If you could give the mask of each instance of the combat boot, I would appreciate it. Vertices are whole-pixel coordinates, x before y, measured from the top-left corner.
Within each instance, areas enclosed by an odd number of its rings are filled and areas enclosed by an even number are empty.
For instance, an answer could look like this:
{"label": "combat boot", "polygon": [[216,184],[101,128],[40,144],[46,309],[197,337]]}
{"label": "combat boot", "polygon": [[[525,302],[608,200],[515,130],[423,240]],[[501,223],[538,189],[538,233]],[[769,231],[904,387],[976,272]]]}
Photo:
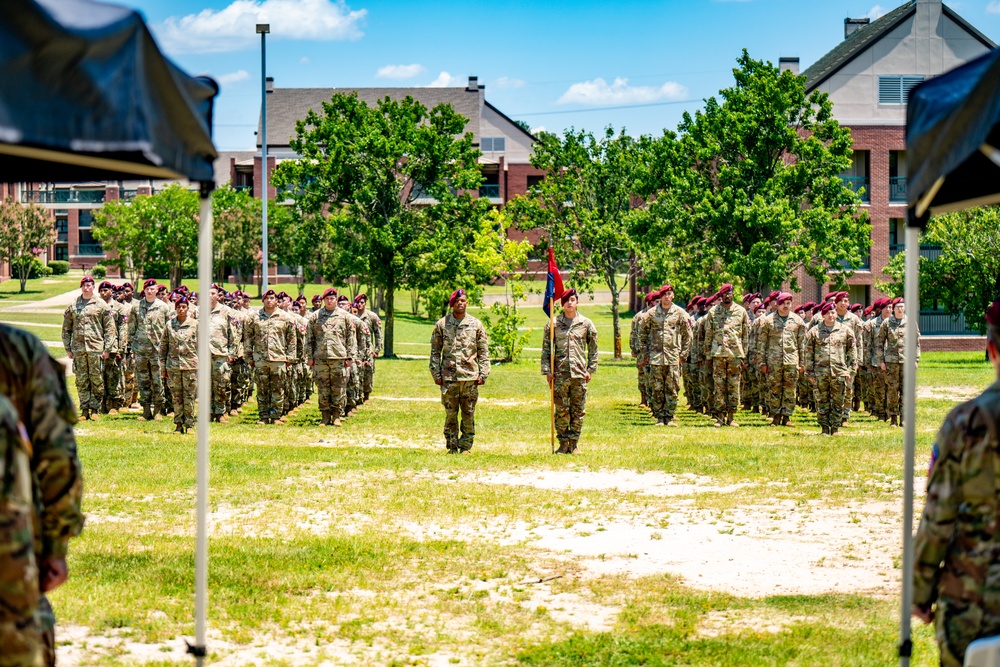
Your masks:
{"label": "combat boot", "polygon": [[137,420],[142,421],[152,420],[153,416],[151,411],[151,407],[147,405],[148,406],[143,406],[143,414]]}
{"label": "combat boot", "polygon": [[369,393],[365,393],[363,396],[363,402],[364,404],[368,404],[370,402]]}
{"label": "combat boot", "polygon": [[283,416],[276,420],[275,419],[275,423],[285,424],[288,420],[287,419],[287,415],[283,415]]}
{"label": "combat boot", "polygon": [[795,425],[794,423],[790,421],[790,417],[786,415],[782,417],[782,425],[785,426],[790,427],[794,427]]}
{"label": "combat boot", "polygon": [[658,419],[655,424],[654,426],[659,427],[661,427],[665,425],[664,421],[662,419]]}
{"label": "combat boot", "polygon": [[89,416],[89,420],[94,421],[99,421],[99,415],[97,411],[91,411]]}
{"label": "combat boot", "polygon": [[163,417],[163,411],[162,407],[152,409],[153,414],[152,419],[156,421],[162,421]]}
{"label": "combat boot", "polygon": [[224,424],[229,422],[228,416],[225,414],[223,414],[218,416],[217,421],[220,423]]}
{"label": "combat boot", "polygon": [[679,426],[673,418],[671,418],[666,422],[666,426],[669,427],[678,428]]}
{"label": "combat boot", "polygon": [[79,421],[86,421],[89,419],[90,415],[90,410],[85,408],[80,412],[82,412]]}
{"label": "combat boot", "polygon": [[773,426],[780,426],[783,424],[783,420],[781,416],[777,415],[772,419],[771,424]]}
{"label": "combat boot", "polygon": [[823,424],[822,429],[822,435],[831,435],[831,432],[829,427]]}
{"label": "combat boot", "polygon": [[740,425],[736,422],[734,421],[734,417],[735,413],[734,412],[730,412],[729,414],[728,412],[727,425],[728,425],[732,427],[739,427]]}
{"label": "combat boot", "polygon": [[336,427],[341,427],[342,423],[340,418],[336,418],[332,420],[332,425]]}
{"label": "combat boot", "polygon": [[107,414],[113,416],[120,414],[116,408],[111,408],[108,412]]}
{"label": "combat boot", "polygon": [[322,415],[321,426],[328,426],[331,420],[331,416],[329,411],[324,411],[320,414]]}
{"label": "combat boot", "polygon": [[836,427],[832,427],[831,426],[829,435],[833,436],[834,434],[835,436],[838,431],[838,428]]}
{"label": "combat boot", "polygon": [[578,448],[578,439],[573,439],[569,441],[568,454],[576,454],[580,452]]}
{"label": "combat boot", "polygon": [[894,415],[890,417],[889,424],[891,426],[896,426],[897,419],[898,418]]}
{"label": "combat boot", "polygon": [[177,423],[175,427],[174,433],[183,434],[184,432],[184,428],[182,424],[181,423]]}

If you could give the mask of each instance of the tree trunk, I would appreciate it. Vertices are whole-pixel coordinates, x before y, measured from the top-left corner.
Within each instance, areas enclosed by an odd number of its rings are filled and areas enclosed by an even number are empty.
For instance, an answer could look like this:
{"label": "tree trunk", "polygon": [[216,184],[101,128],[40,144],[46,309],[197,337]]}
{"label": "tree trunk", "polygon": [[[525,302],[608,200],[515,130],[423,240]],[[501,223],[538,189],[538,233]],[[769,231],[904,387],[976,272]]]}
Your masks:
{"label": "tree trunk", "polygon": [[385,317],[384,340],[384,351],[383,356],[387,358],[394,358],[394,282],[391,278],[385,289]]}
{"label": "tree trunk", "polygon": [[612,289],[611,293],[612,303],[613,330],[614,344],[614,360],[622,360],[622,349],[620,323],[619,304],[619,295],[616,289]]}
{"label": "tree trunk", "polygon": [[182,263],[177,263],[170,268],[170,274],[171,290],[176,290],[181,284],[183,280],[183,267]]}

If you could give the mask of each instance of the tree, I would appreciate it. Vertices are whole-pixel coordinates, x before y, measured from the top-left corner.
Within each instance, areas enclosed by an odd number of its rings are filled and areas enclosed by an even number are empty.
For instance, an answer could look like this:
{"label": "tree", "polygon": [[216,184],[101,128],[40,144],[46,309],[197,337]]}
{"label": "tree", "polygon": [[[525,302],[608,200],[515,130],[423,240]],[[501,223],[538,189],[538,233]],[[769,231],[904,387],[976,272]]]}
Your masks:
{"label": "tree", "polygon": [[[1000,207],[991,206],[970,209],[931,218],[922,240],[922,245],[940,246],[940,255],[933,259],[920,256],[920,298],[923,303],[937,301],[944,304],[953,315],[964,314],[967,327],[986,333],[985,313],[1000,289]],[[887,285],[878,285],[892,294],[902,295],[905,269],[905,251],[892,258],[885,271],[895,281]],[[919,311],[916,305],[910,305],[911,316]]]}
{"label": "tree", "polygon": [[19,280],[21,293],[26,292],[26,282],[29,276],[34,262],[55,240],[55,232],[53,224],[42,209],[33,205],[23,205],[8,199],[0,205],[0,260],[9,261],[12,272]]}
{"label": "tree", "polygon": [[126,270],[132,283],[137,283],[142,269],[151,259],[156,241],[154,231],[148,222],[141,221],[138,212],[147,196],[136,197],[135,204],[122,200],[107,201],[102,208],[94,210],[92,230],[94,237],[101,242],[106,252],[115,253],[117,258],[106,260],[106,263]]}
{"label": "tree", "polygon": [[504,279],[505,295],[504,302],[496,301],[490,307],[490,314],[480,317],[488,331],[491,357],[507,362],[517,361],[530,333],[520,330],[527,318],[519,312],[518,303],[525,296],[521,272],[527,264],[528,254],[532,247],[528,240],[516,241],[510,240],[507,233],[511,223],[503,211],[493,210],[483,218],[473,244],[466,254],[473,277],[477,284],[498,277]]}
{"label": "tree", "polygon": [[242,290],[252,279],[254,272],[259,265],[262,239],[262,213],[260,200],[253,197],[245,190],[238,191],[228,185],[214,191],[212,198],[213,210],[214,244],[216,266],[222,269],[228,266],[233,268],[237,289]]}
{"label": "tree", "polygon": [[300,159],[279,164],[271,180],[292,201],[301,215],[331,215],[353,233],[369,265],[369,280],[385,291],[385,355],[393,355],[394,299],[396,290],[410,286],[419,276],[419,256],[435,248],[435,243],[447,238],[460,245],[470,243],[478,222],[488,207],[488,200],[471,197],[482,181],[471,133],[462,134],[468,121],[444,103],[429,110],[409,96],[402,100],[384,98],[372,109],[354,95],[336,94],[323,106],[321,114],[311,110],[296,126],[296,135],[289,143]]}
{"label": "tree", "polygon": [[[843,266],[860,266],[870,244],[870,224],[866,213],[860,212],[858,197],[839,176],[851,165],[852,145],[851,134],[834,119],[828,94],[817,91],[806,95],[804,78],[752,58],[744,50],[734,71],[735,85],[707,100],[703,110],[683,116],[676,135],[664,133],[655,152],[665,160],[650,171],[651,214],[640,221],[636,231],[642,237],[643,263],[654,273],[687,276],[695,284],[716,284],[726,280],[742,284],[747,290],[762,290],[789,282],[794,290],[799,288],[791,274],[800,266],[820,283],[832,280],[840,286],[851,272]],[[665,257],[663,251],[668,245],[679,252]]]}
{"label": "tree", "polygon": [[546,177],[529,192],[529,200],[512,203],[512,213],[522,229],[539,228],[547,230],[561,264],[572,267],[578,287],[589,288],[597,278],[611,291],[615,359],[621,359],[620,296],[636,269],[632,236],[633,219],[644,204],[639,196],[645,179],[640,143],[621,130],[618,134],[609,126],[599,139],[589,132],[569,130],[560,138],[554,135],[543,135],[535,145],[531,160],[532,166],[546,170]]}

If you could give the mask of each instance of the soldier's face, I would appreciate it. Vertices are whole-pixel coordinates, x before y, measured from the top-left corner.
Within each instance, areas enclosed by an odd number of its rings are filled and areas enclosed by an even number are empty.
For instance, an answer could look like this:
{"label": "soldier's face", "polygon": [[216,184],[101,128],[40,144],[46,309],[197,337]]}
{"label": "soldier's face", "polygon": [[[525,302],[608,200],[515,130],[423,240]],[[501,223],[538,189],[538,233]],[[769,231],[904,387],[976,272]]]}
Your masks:
{"label": "soldier's face", "polygon": [[151,302],[155,300],[157,295],[157,286],[151,286],[144,289],[143,293],[147,301]]}
{"label": "soldier's face", "polygon": [[575,316],[577,311],[578,303],[578,295],[573,295],[568,298],[565,304],[563,304],[563,309],[566,314],[571,317]]}
{"label": "soldier's face", "polygon": [[456,298],[452,306],[453,314],[457,316],[462,316],[466,313],[468,300],[466,296],[463,295]]}
{"label": "soldier's face", "polygon": [[847,312],[849,305],[849,299],[842,299],[835,302],[835,305],[838,315],[843,316]]}
{"label": "soldier's face", "polygon": [[264,308],[269,311],[274,310],[277,304],[277,297],[273,295],[267,295],[269,296],[264,296],[262,300]]}
{"label": "soldier's face", "polygon": [[823,322],[828,326],[832,326],[836,320],[836,310],[832,309],[822,314]]}
{"label": "soldier's face", "polygon": [[366,300],[362,299],[357,302],[357,306],[358,312],[359,314],[363,314],[365,312],[366,308]]}
{"label": "soldier's face", "polygon": [[88,299],[92,297],[94,292],[94,284],[91,282],[86,282],[81,285],[81,291],[84,299]]}
{"label": "soldier's face", "polygon": [[674,292],[668,290],[661,295],[660,304],[664,309],[670,308],[672,306],[674,298]]}
{"label": "soldier's face", "polygon": [[790,313],[791,309],[791,300],[786,300],[778,304],[777,309],[780,316],[785,317]]}
{"label": "soldier's face", "polygon": [[750,301],[751,312],[756,313],[757,309],[761,306],[763,300],[756,298]]}
{"label": "soldier's face", "polygon": [[341,301],[338,301],[338,307],[341,309],[349,312],[350,310],[349,302],[345,300]]}
{"label": "soldier's face", "polygon": [[901,302],[893,306],[893,315],[898,319],[902,319],[905,313],[905,303]]}
{"label": "soldier's face", "polygon": [[728,306],[733,303],[733,290],[728,291],[721,297],[723,305]]}
{"label": "soldier's face", "polygon": [[112,293],[112,289],[108,288],[104,288],[99,290],[99,294],[103,300],[107,301],[110,300]]}
{"label": "soldier's face", "polygon": [[323,305],[326,310],[331,311],[337,308],[337,295],[330,295],[323,298]]}
{"label": "soldier's face", "polygon": [[178,319],[182,321],[186,319],[189,309],[189,304],[180,302],[175,304],[175,308]]}
{"label": "soldier's face", "polygon": [[210,291],[211,299],[211,304],[213,308],[218,304],[219,300],[219,296],[217,291],[213,289]]}

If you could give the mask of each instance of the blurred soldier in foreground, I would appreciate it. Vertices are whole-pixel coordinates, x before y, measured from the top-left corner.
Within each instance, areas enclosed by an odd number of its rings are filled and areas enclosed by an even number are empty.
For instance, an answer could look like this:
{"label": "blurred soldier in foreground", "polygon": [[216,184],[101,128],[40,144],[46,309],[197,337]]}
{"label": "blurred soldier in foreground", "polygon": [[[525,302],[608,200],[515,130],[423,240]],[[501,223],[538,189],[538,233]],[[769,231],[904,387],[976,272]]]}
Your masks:
{"label": "blurred soldier in foreground", "polygon": [[[435,383],[441,387],[442,402],[446,411],[444,432],[448,454],[468,452],[473,447],[475,431],[475,410],[478,399],[478,388],[486,382],[490,369],[487,334],[481,322],[467,313],[467,297],[464,289],[458,289],[451,294],[449,302],[452,312],[439,320],[435,325],[431,339],[430,371]],[[460,437],[458,418],[459,410],[462,415]]]}
{"label": "blurred soldier in foreground", "polygon": [[994,368],[996,381],[979,396],[953,409],[946,418],[935,440],[927,489],[927,499],[915,541],[913,613],[927,624],[936,619],[936,637],[940,650],[940,664],[944,667],[962,666],[968,645],[974,640],[1000,634],[1000,533],[997,529],[998,515],[997,469],[1000,465],[1000,430],[1000,302],[998,298],[987,311],[987,355]]}
{"label": "blurred soldier in foreground", "polygon": [[0,594],[0,667],[55,665],[54,615],[44,594],[66,582],[68,541],[81,533],[85,521],[80,508],[83,480],[71,424],[78,420],[66,387],[64,369],[49,355],[44,345],[32,334],[0,324],[0,394],[5,400],[0,401],[0,450],[5,482],[0,488]]}
{"label": "blurred soldier in foreground", "polygon": [[556,453],[572,454],[577,451],[582,429],[582,420],[585,413],[587,385],[598,367],[598,344],[597,331],[592,321],[577,312],[578,297],[575,289],[566,289],[560,299],[564,311],[555,319],[555,368],[551,366],[550,324],[544,327],[541,361],[541,370],[553,388],[555,401],[555,427],[560,446]]}
{"label": "blurred soldier in foreground", "polygon": [[117,347],[118,337],[111,309],[106,302],[94,296],[94,279],[86,275],[80,282],[82,295],[65,309],[62,330],[62,341],[69,357],[73,362],[83,419],[96,420],[104,401],[104,381],[103,364]]}

